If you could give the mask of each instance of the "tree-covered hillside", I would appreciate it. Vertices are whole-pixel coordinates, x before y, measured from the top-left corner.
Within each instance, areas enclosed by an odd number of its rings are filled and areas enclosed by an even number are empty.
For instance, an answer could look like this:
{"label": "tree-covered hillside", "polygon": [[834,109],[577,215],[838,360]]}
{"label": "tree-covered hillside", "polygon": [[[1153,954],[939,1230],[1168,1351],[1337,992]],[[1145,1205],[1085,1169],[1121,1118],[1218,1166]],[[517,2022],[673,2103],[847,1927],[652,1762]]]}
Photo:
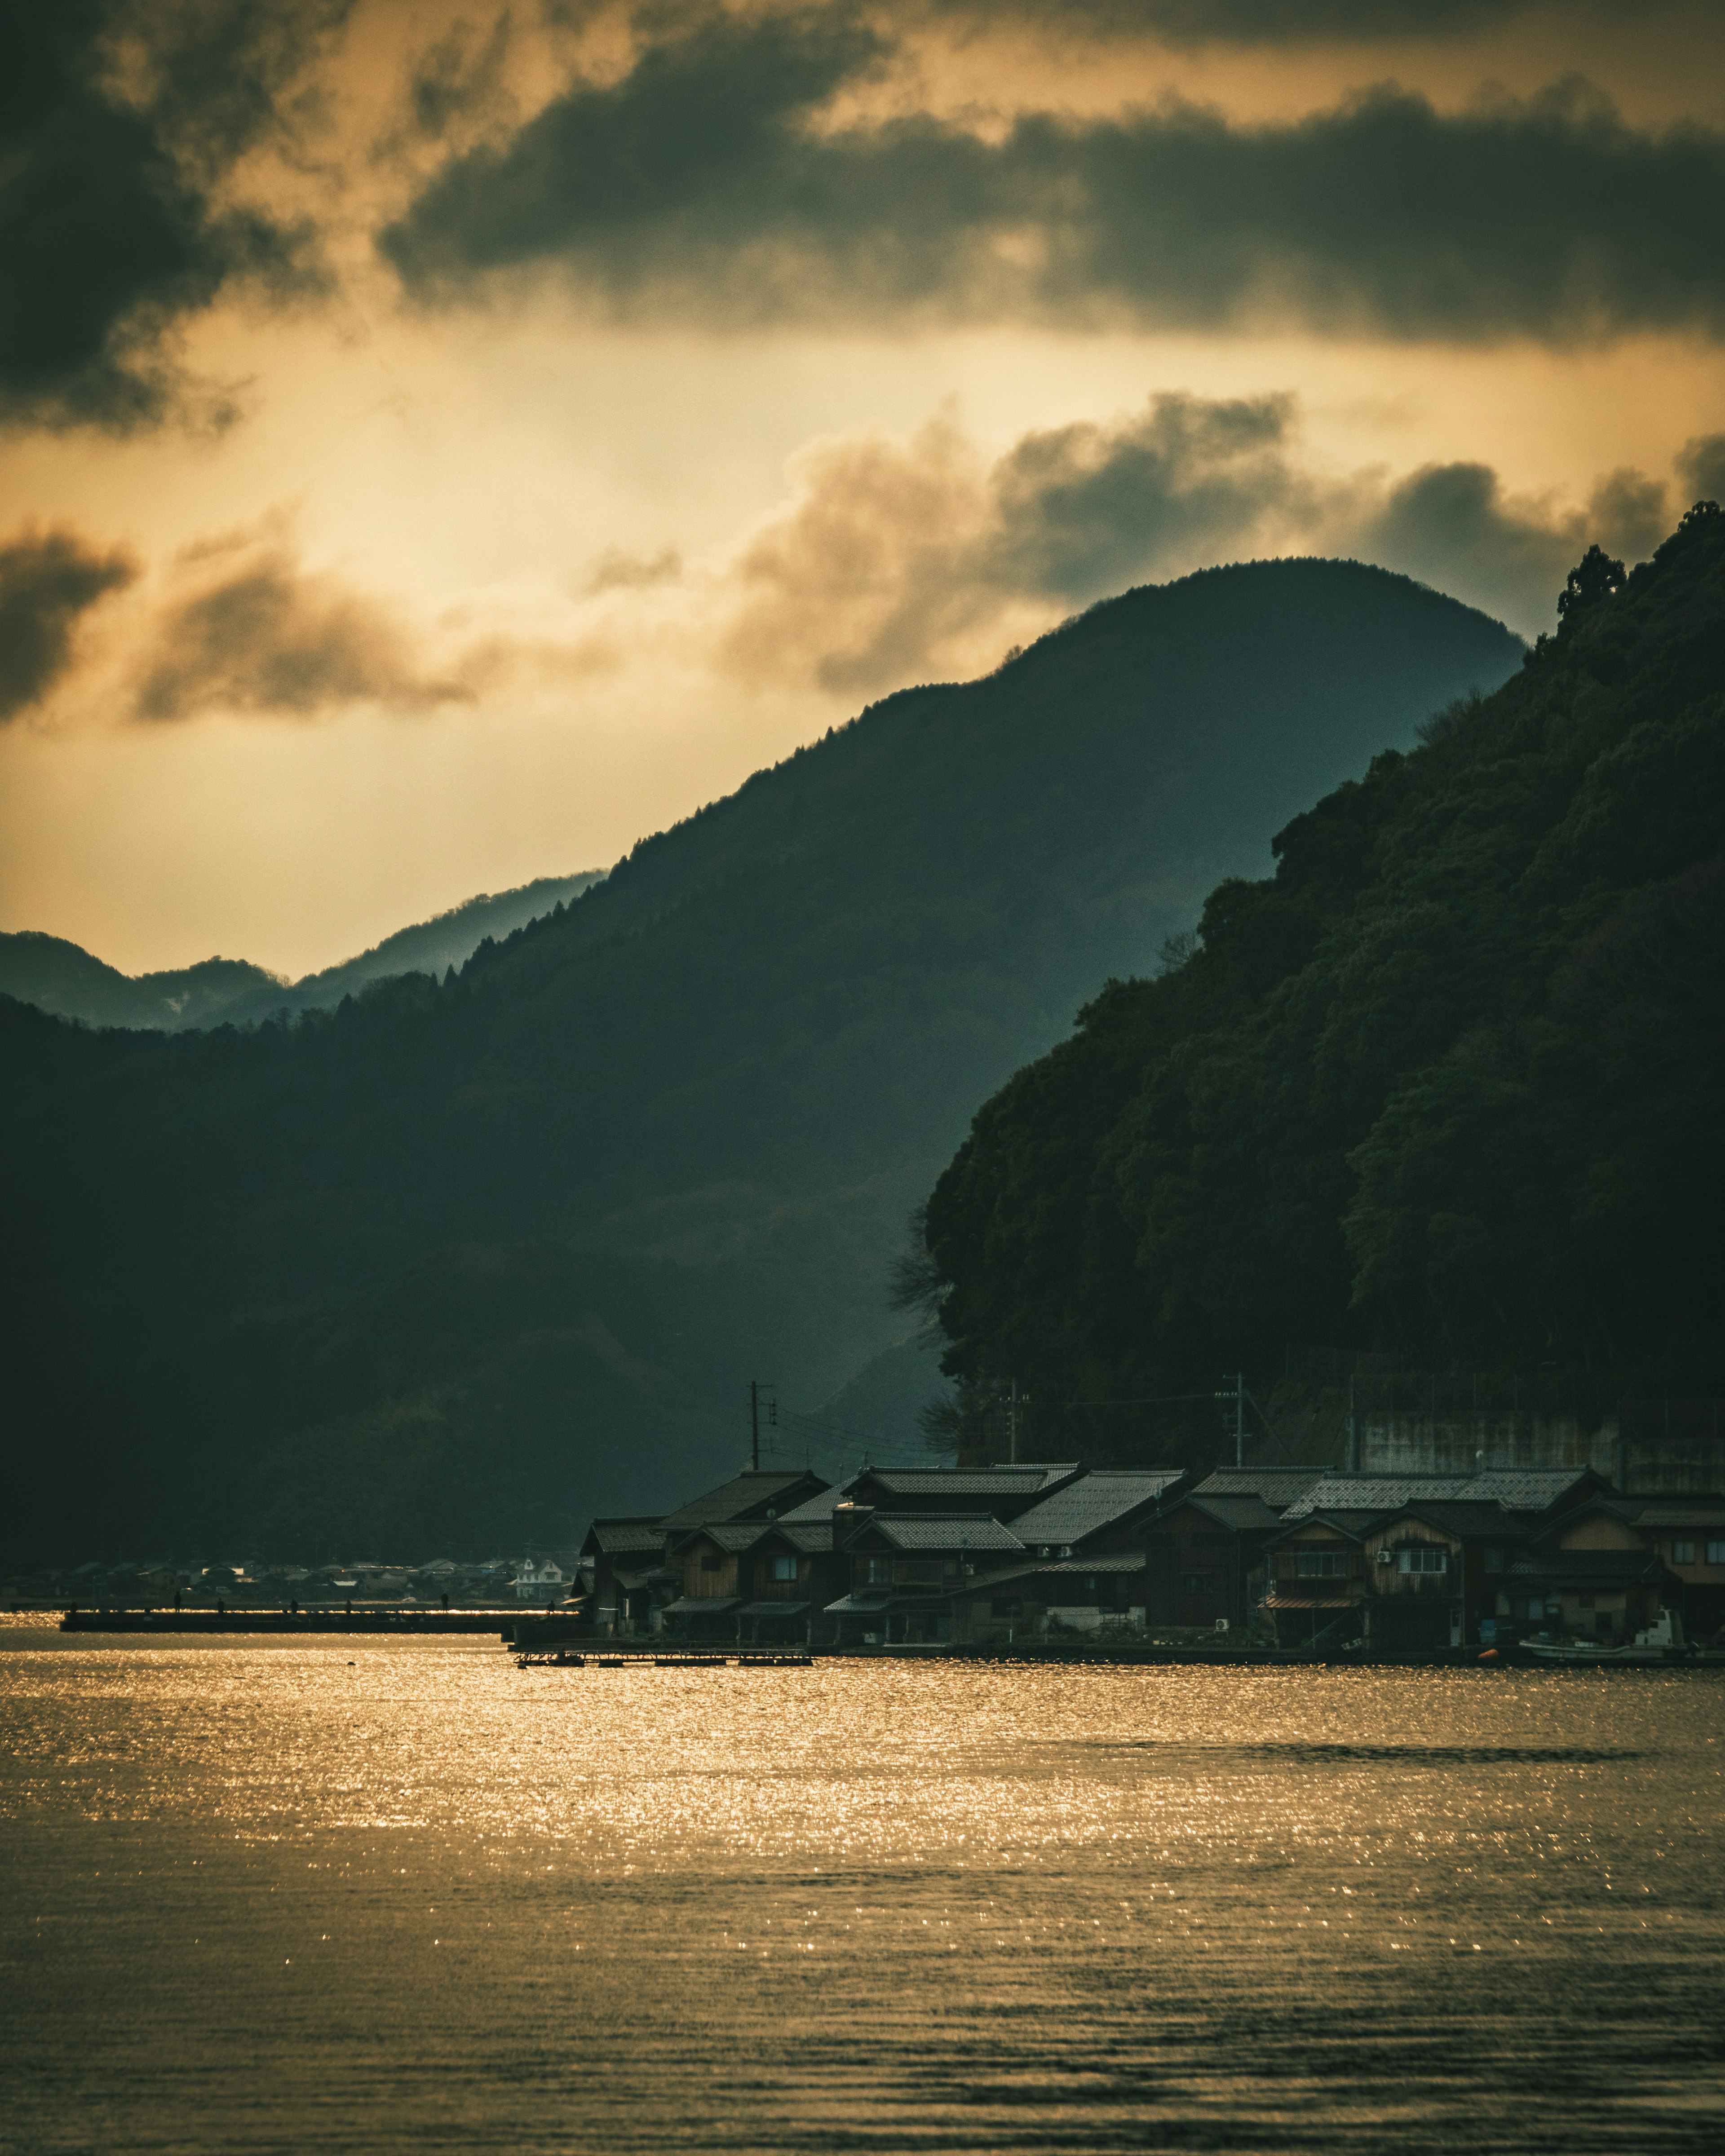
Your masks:
{"label": "tree-covered hillside", "polygon": [[1208,898],[1195,948],[1159,978],[1111,983],[1082,1014],[1076,1036],[1013,1079],[984,1108],[927,1205],[927,1246],[909,1281],[935,1305],[973,1416],[994,1387],[1014,1379],[1035,1397],[1039,1442],[1140,1444],[1153,1414],[1101,1419],[1075,1402],[1163,1401],[1212,1385],[1224,1369],[1279,1374],[1289,1342],[1378,1349],[1411,1368],[1592,1368],[1679,1394],[1725,1389],[1725,515],[1705,503],[1631,576],[1592,549],[1560,601],[1560,626],[1494,696],[1461,700],[1428,725],[1412,753],[1387,752],[1279,832],[1272,876],[1224,880]]}
{"label": "tree-covered hillside", "polygon": [[813,1407],[903,1333],[885,1306],[884,1275],[907,1214],[989,1091],[1059,1038],[1108,973],[1147,967],[1220,875],[1256,873],[1286,817],[1471,685],[1494,685],[1522,654],[1499,625],[1405,579],[1354,564],[1296,561],[1217,571],[1099,606],[982,681],[900,694],[634,853],[572,905],[476,954],[454,978],[398,982],[291,1024],[173,1036],[83,1033],[0,1004],[0,1088],[12,1131],[0,1195],[10,1227],[4,1332],[10,1537],[36,1549],[243,1537],[254,1547],[429,1540],[465,1549],[568,1531],[587,1509],[660,1502],[737,1461],[751,1375]]}

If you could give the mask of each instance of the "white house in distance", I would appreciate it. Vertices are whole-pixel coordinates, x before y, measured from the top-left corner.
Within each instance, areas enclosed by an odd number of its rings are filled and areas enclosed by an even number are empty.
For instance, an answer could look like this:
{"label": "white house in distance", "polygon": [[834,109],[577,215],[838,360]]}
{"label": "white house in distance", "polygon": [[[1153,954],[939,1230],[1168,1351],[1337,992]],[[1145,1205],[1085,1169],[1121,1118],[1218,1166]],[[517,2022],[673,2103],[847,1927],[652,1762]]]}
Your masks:
{"label": "white house in distance", "polygon": [[514,1584],[518,1600],[550,1602],[563,1599],[568,1576],[553,1562],[548,1558],[536,1561],[529,1558],[518,1568]]}

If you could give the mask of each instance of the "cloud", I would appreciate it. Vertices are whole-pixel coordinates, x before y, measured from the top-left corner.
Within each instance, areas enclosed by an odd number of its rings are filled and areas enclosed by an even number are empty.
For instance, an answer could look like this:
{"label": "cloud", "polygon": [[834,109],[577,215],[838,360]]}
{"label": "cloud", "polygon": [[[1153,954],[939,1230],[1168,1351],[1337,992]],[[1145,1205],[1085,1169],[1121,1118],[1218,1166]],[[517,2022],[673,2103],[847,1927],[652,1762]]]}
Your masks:
{"label": "cloud", "polygon": [[41,701],[71,667],[74,634],[81,616],[106,594],[132,583],[139,572],[130,557],[121,552],[99,553],[70,531],[58,530],[40,533],[27,531],[0,547],[0,724]]}
{"label": "cloud", "polygon": [[59,425],[88,424],[121,431],[161,422],[184,393],[174,362],[174,331],[236,280],[285,288],[307,280],[306,235],[217,200],[222,179],[244,150],[280,126],[283,96],[308,55],[346,11],[349,0],[303,0],[285,10],[264,0],[57,0],[8,8],[0,31],[0,417]]}
{"label": "cloud", "polygon": [[1348,535],[1349,546],[1365,558],[1392,566],[1523,628],[1549,628],[1558,590],[1589,544],[1598,541],[1614,554],[1634,561],[1650,554],[1668,526],[1666,488],[1660,482],[1625,468],[1597,482],[1585,510],[1561,510],[1545,501],[1510,499],[1491,466],[1459,462],[1423,468],[1392,486],[1381,506],[1363,514]]}
{"label": "cloud", "polygon": [[[1149,38],[1174,48],[1222,44],[1284,46],[1358,42],[1378,45],[1399,39],[1453,39],[1478,33],[1538,9],[1551,13],[1550,0],[929,0],[931,14],[998,20],[1004,13],[1103,37]],[[1605,8],[1574,0],[1566,12],[1573,15],[1602,14]]]}
{"label": "cloud", "polygon": [[1256,544],[1271,522],[1308,520],[1310,488],[1288,458],[1292,408],[1287,398],[1219,401],[1167,393],[1113,426],[1084,424],[1027,434],[990,466],[945,413],[906,444],[870,432],[813,444],[793,465],[793,495],[739,546],[721,572],[733,610],[719,643],[724,665],[752,680],[812,679],[832,691],[874,690],[994,651],[1015,624],[1033,634],[1071,606],[1177,565],[1231,557]]}
{"label": "cloud", "polygon": [[[814,683],[834,694],[870,693],[911,680],[973,672],[1078,607],[1134,584],[1257,554],[1319,553],[1363,558],[1415,577],[1532,634],[1550,627],[1566,572],[1595,540],[1631,562],[1651,552],[1671,521],[1666,485],[1630,468],[1602,475],[1583,506],[1511,494],[1488,465],[1436,464],[1400,476],[1326,469],[1307,453],[1291,397],[1215,401],[1174,393],[1111,424],[1084,424],[1026,434],[990,464],[947,412],[906,442],[870,430],[813,444],[793,463],[791,496],[675,598],[704,588],[720,666],[753,685]],[[1725,467],[1725,438],[1712,438],[1685,452],[1691,475],[1712,459]]]}
{"label": "cloud", "polygon": [[1676,459],[1677,473],[1686,497],[1692,501],[1704,499],[1725,502],[1725,433],[1690,439]]}
{"label": "cloud", "polygon": [[286,542],[268,529],[261,537],[244,533],[195,550],[182,561],[182,589],[162,608],[139,671],[132,708],[138,718],[161,722],[214,712],[313,718],[359,702],[411,713],[474,699],[472,686],[460,678],[429,675],[415,660],[411,626],[388,605],[325,572],[307,572]]}
{"label": "cloud", "polygon": [[1633,328],[1725,330],[1725,135],[1698,126],[1639,131],[1586,85],[1571,82],[1527,101],[1497,96],[1452,116],[1389,84],[1295,122],[1246,126],[1178,100],[1103,120],[1022,114],[996,140],[923,114],[865,127],[823,124],[834,98],[884,66],[890,47],[845,14],[709,18],[648,45],[617,82],[578,84],[501,146],[480,146],[449,162],[379,240],[410,292],[428,301],[469,296],[495,275],[552,264],[613,312],[742,325],[901,316],[1215,327],[1284,320],[1337,334],[1491,340],[1527,335],[1559,341]]}

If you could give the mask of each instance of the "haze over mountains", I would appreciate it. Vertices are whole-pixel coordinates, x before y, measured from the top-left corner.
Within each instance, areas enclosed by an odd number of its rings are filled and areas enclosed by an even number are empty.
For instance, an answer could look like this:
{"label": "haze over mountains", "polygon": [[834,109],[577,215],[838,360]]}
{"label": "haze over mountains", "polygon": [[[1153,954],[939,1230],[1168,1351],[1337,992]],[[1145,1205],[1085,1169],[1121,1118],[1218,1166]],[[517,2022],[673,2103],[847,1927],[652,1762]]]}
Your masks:
{"label": "haze over mountains", "polygon": [[249,962],[213,957],[187,968],[128,977],[69,941],[32,930],[0,934],[0,993],[57,1015],[100,1026],[180,1030],[257,1023],[282,1012],[329,1008],[377,981],[413,973],[435,973],[463,965],[485,937],[502,937],[573,898],[603,876],[596,870],[561,878],[542,878],[500,895],[482,894],[424,922],[400,930],[354,958],[290,983]]}
{"label": "haze over mountains", "polygon": [[3,1192],[16,1229],[5,1296],[8,1475],[31,1497],[32,1549],[232,1537],[312,1550],[359,1540],[466,1548],[572,1531],[588,1511],[662,1502],[738,1457],[748,1378],[771,1378],[787,1403],[902,1399],[905,1322],[886,1308],[886,1274],[906,1222],[983,1101],[1014,1070],[1053,1044],[1110,975],[1149,972],[1222,876],[1262,873],[1272,832],[1457,696],[1504,680],[1523,649],[1500,624],[1404,578],[1352,562],[1279,560],[1212,571],[1100,604],[979,682],[905,690],[634,852],[574,903],[475,955],[453,982],[408,978],[331,1011],[218,1034],[85,1034],[16,1003],[0,1004],[0,1083],[15,1132]]}

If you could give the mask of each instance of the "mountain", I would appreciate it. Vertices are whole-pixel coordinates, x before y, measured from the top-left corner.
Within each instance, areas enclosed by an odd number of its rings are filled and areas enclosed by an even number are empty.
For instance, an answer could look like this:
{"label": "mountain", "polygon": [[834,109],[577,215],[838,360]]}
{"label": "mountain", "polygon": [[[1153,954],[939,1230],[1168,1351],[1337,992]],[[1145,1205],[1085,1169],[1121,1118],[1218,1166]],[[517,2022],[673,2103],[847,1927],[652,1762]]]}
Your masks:
{"label": "mountain", "polygon": [[244,998],[282,993],[285,985],[264,969],[247,962],[214,957],[183,968],[128,977],[69,941],[36,931],[0,932],[0,993],[53,1014],[98,1026],[175,1029],[219,1024],[228,1008]]}
{"label": "mountain", "polygon": [[[1076,1033],[993,1096],[934,1189],[911,1283],[938,1312],[970,1433],[981,1435],[993,1391],[1013,1378],[1035,1400],[1037,1444],[1096,1451],[1146,1445],[1175,1401],[1234,1369],[1280,1378],[1290,1343],[1378,1353],[1399,1369],[1564,1373],[1604,1399],[1725,1394],[1725,514],[1705,503],[1632,575],[1594,549],[1568,581],[1558,630],[1494,696],[1461,701],[1429,722],[1411,753],[1389,752],[1280,830],[1272,875],[1224,880],[1208,897],[1193,955],[1160,979],[1111,984],[1081,1014]],[[1130,1404],[1112,1418],[1079,1402]]]}
{"label": "mountain", "polygon": [[572,899],[600,879],[600,870],[562,878],[542,878],[499,896],[480,895],[433,919],[398,932],[359,957],[290,983],[250,963],[213,957],[184,968],[127,977],[70,942],[38,932],[0,932],[0,993],[56,1015],[100,1026],[177,1031],[258,1022],[282,1011],[328,1008],[375,981],[413,973],[437,973],[463,965],[483,940],[503,937]]}
{"label": "mountain", "polygon": [[475,953],[455,978],[388,982],[334,1010],[214,1035],[86,1034],[0,1004],[0,1101],[18,1138],[0,1164],[13,1260],[0,1310],[13,1383],[5,1391],[14,1532],[80,1550],[105,1537],[290,1548],[488,1548],[578,1531],[586,1512],[655,1503],[734,1463],[746,1439],[748,1379],[773,1381],[802,1445],[823,1436],[805,1415],[888,1356],[855,1399],[871,1434],[919,1364],[883,1289],[908,1214],[991,1091],[1063,1034],[1078,1004],[1190,927],[1219,875],[1259,874],[1286,817],[1460,694],[1502,681],[1523,649],[1502,626],[1406,579],[1352,562],[1254,563],[1134,592],[1090,610],[983,680],[899,693],[634,852],[570,906]]}

